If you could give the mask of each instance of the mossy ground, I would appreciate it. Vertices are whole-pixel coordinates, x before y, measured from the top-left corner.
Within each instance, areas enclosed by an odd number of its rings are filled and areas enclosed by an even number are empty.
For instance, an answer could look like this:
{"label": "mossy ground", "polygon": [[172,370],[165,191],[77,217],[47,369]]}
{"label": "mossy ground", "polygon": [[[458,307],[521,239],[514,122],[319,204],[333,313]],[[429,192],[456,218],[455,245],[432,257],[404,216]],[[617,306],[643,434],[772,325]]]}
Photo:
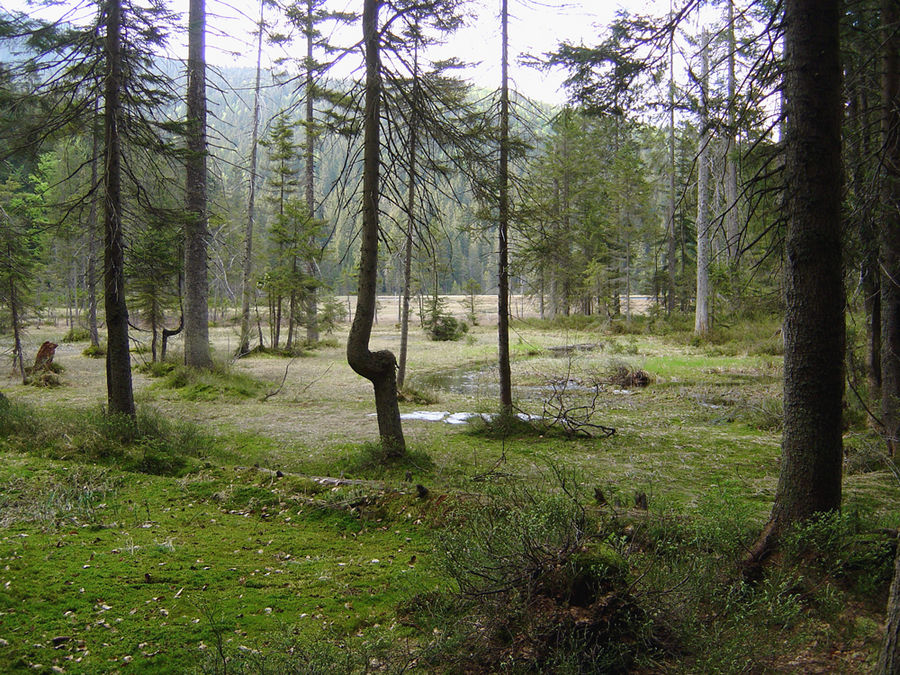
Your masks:
{"label": "mossy ground", "polygon": [[[175,476],[143,474],[132,450],[106,460],[81,452],[91,434],[84,425],[41,449],[9,437],[0,452],[0,672],[134,672],[224,671],[225,658],[248,667],[294,653],[350,671],[390,660],[384,653],[436,647],[435,625],[403,616],[399,608],[452,585],[437,563],[436,536],[446,524],[447,505],[499,482],[552,491],[561,466],[590,495],[596,488],[607,505],[592,505],[613,528],[635,578],[634,589],[671,633],[641,667],[650,672],[723,672],[817,669],[866,672],[878,643],[882,589],[875,577],[862,592],[845,568],[881,554],[857,547],[837,564],[843,574],[816,575],[786,563],[759,589],[742,588],[735,564],[770,510],[779,468],[781,369],[776,327],[764,322],[751,330],[734,329],[702,343],[677,330],[661,336],[639,330],[515,323],[513,377],[521,410],[540,415],[551,382],[567,382],[563,395],[575,405],[595,396],[596,422],[617,429],[613,437],[564,439],[555,434],[490,437],[445,424],[407,421],[405,430],[412,457],[401,466],[380,465],[366,444],[377,438],[371,387],[346,366],[341,340],[296,359],[249,355],[221,368],[241,375],[230,385],[204,379],[187,396],[135,371],[138,406],[163,419],[198,425],[204,437]],[[492,411],[497,407],[491,365],[497,347],[492,326],[476,326],[463,341],[435,345],[413,330],[408,370],[411,386],[437,396],[436,404],[401,403],[401,410]],[[82,356],[83,343],[60,344],[56,359],[65,367],[60,388],[37,389],[6,382],[2,393],[46,424],[98,411],[105,398],[103,362]],[[847,429],[848,465],[843,509],[860,523],[852,537],[900,525],[898,482],[878,457],[853,464],[853,454],[873,445],[863,427]],[[646,388],[622,388],[609,382],[610,372],[621,367],[646,370],[652,380]],[[233,326],[212,330],[217,355],[225,363],[237,339]],[[372,347],[397,349],[394,325],[377,327]],[[469,371],[466,388],[442,389],[446,373]],[[66,332],[53,325],[32,330],[34,344]],[[633,509],[635,493],[647,495],[648,512]],[[589,349],[566,353],[551,348],[591,344]],[[322,475],[347,479],[344,483],[316,483]],[[418,482],[430,490],[422,499],[414,488]],[[335,654],[353,654],[338,667]]]}

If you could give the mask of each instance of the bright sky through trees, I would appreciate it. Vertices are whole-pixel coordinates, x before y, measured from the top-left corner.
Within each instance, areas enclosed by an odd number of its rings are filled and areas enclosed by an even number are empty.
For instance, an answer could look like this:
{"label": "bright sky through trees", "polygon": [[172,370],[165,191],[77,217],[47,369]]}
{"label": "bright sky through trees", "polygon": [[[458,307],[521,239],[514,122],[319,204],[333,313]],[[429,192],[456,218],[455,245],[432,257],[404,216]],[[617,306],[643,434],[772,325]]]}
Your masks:
{"label": "bright sky through trees", "polygon": [[[641,12],[644,4],[634,0],[515,0],[510,5],[511,76],[516,89],[531,97],[560,104],[565,96],[561,88],[563,76],[560,72],[542,72],[517,62],[521,55],[539,56],[555,48],[560,41],[590,44],[596,43],[601,32],[621,7],[628,7]],[[478,64],[466,73],[478,86],[495,89],[499,81],[499,44],[498,0],[475,0],[469,5],[465,26],[442,47],[435,49],[439,58],[454,57]],[[209,4],[210,62],[234,65],[250,65],[254,57],[250,32],[254,27],[256,7],[246,3],[234,4],[221,0],[211,0]],[[359,26],[344,28],[334,42],[347,45],[359,41]],[[328,6],[340,11],[358,11],[360,3],[356,0],[333,0]],[[360,61],[354,57],[336,69],[335,75],[347,75]],[[176,5],[187,5],[183,0]],[[269,58],[278,58],[273,52]]]}
{"label": "bright sky through trees", "polygon": [[[524,56],[540,56],[554,49],[561,40],[574,43],[596,44],[602,32],[619,10],[626,8],[633,12],[659,11],[662,3],[636,0],[514,0],[510,4],[510,35],[511,79],[516,90],[530,97],[553,103],[562,103],[566,97],[561,87],[564,77],[560,71],[546,72],[525,65],[519,60]],[[466,9],[465,26],[443,46],[435,48],[437,58],[455,57],[474,64],[465,74],[478,86],[491,89],[496,87],[499,80],[499,0],[473,0]],[[208,61],[211,65],[255,67],[255,41],[252,35],[258,15],[258,6],[255,0],[208,0]],[[47,18],[63,17],[78,24],[94,13],[93,3],[84,0],[74,0],[43,9],[37,9],[23,0],[12,0],[5,4],[8,8]],[[361,38],[358,24],[341,29],[332,42],[351,46]],[[186,59],[186,33],[184,24],[180,33],[173,38],[168,56]],[[344,58],[332,73],[338,77],[347,76],[360,65],[360,57]],[[330,0],[329,8],[339,11],[359,11],[360,0]],[[270,46],[267,55],[271,63],[287,55],[282,48]],[[171,5],[177,11],[187,14],[187,0],[172,0]]]}

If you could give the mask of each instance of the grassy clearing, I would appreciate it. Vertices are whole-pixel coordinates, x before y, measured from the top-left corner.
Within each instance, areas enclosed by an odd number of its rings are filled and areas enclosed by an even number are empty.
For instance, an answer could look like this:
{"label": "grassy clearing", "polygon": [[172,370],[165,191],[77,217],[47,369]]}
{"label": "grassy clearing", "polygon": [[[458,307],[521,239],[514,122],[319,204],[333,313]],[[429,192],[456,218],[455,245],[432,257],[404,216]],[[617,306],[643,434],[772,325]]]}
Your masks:
{"label": "grassy clearing", "polygon": [[[878,642],[891,544],[879,530],[900,527],[900,488],[876,441],[857,420],[846,432],[845,514],[799,532],[770,576],[753,589],[740,582],[736,563],[770,511],[777,478],[781,422],[781,359],[762,343],[779,336],[770,321],[724,328],[704,342],[693,341],[686,326],[661,327],[646,320],[614,326],[573,320],[551,324],[515,323],[513,377],[519,408],[540,415],[551,391],[572,407],[591,405],[597,422],[617,429],[611,438],[572,438],[511,428],[498,434],[420,420],[404,424],[411,455],[400,464],[385,463],[372,442],[377,436],[371,387],[345,366],[342,337],[295,360],[256,353],[200,376],[169,364],[139,368],[134,377],[140,413],[136,426],[103,417],[104,362],[83,356],[84,341],[60,344],[61,386],[41,389],[4,384],[9,405],[0,410],[0,615],[0,671],[130,672],[294,672],[431,671],[592,672],[634,669],[650,672],[868,671]],[[493,329],[479,325],[460,342],[435,344],[413,331],[409,364],[412,394],[400,411],[493,411],[496,407]],[[237,338],[233,326],[211,331],[219,354],[226,357]],[[382,326],[373,336],[373,348],[397,348],[393,326]],[[481,578],[502,582],[502,590],[483,594],[472,581]],[[640,388],[617,375],[645,371],[650,384]],[[57,329],[44,325],[30,339],[60,341]]]}

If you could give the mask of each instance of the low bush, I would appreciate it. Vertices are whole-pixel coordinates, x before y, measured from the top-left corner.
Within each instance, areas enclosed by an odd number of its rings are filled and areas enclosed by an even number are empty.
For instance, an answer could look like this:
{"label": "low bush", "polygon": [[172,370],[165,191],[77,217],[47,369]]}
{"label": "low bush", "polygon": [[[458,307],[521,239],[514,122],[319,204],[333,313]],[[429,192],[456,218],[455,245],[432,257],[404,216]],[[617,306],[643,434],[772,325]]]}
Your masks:
{"label": "low bush", "polygon": [[27,404],[10,402],[0,406],[0,448],[54,459],[99,463],[126,470],[162,475],[183,475],[195,466],[199,458],[206,455],[212,447],[212,440],[191,423],[169,421],[153,410],[140,410],[134,419],[125,415],[111,415],[96,409],[39,409]]}
{"label": "low bush", "polygon": [[88,329],[80,327],[73,327],[59,340],[63,343],[70,343],[86,341],[90,340],[91,336],[90,332]]}
{"label": "low bush", "polygon": [[224,398],[231,399],[240,399],[257,398],[265,393],[266,384],[248,375],[236,372],[223,367],[208,369],[196,369],[166,361],[168,362],[151,362],[137,367],[138,371],[158,380],[158,387],[177,391],[181,398],[191,401],[211,401]]}
{"label": "low bush", "polygon": [[651,644],[650,619],[631,594],[629,570],[614,533],[597,522],[563,485],[559,494],[538,494],[516,486],[498,487],[473,502],[461,504],[452,515],[455,521],[440,534],[441,567],[460,589],[452,598],[457,618],[454,650],[465,655],[461,670],[544,672],[627,672],[640,652],[647,653]]}
{"label": "low bush", "polygon": [[103,345],[90,345],[82,351],[82,355],[91,358],[105,358],[106,354],[106,347]]}

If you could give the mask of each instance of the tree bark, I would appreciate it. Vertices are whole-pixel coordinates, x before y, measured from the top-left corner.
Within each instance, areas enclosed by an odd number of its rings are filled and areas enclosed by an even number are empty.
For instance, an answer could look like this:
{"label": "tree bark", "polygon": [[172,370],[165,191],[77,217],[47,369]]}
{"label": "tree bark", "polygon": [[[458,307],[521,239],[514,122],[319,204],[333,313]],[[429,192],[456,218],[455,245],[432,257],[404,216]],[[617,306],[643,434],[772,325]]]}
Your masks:
{"label": "tree bark", "polygon": [[348,337],[347,350],[348,363],[354,371],[373,383],[380,438],[384,452],[398,457],[406,452],[399,411],[396,386],[396,357],[388,350],[373,352],[368,347],[375,316],[379,225],[380,162],[379,133],[381,85],[378,25],[379,0],[365,0],[363,10],[363,27],[366,61],[366,79],[364,121],[363,216],[356,315]]}
{"label": "tree bark", "polygon": [[107,5],[106,64],[104,127],[105,140],[104,165],[104,292],[107,338],[106,376],[107,380],[108,410],[109,414],[124,414],[134,418],[135,412],[129,348],[128,313],[125,298],[124,269],[124,245],[122,221],[121,178],[121,144],[119,135],[122,121],[119,93],[123,83],[121,43],[121,0],[109,0]]}
{"label": "tree bark", "polygon": [[736,48],[734,20],[734,0],[728,0],[727,9],[728,64],[727,83],[727,132],[725,140],[725,197],[727,210],[725,216],[726,246],[729,263],[734,267],[738,266],[740,253],[740,230],[738,214],[738,187],[736,153],[736,87],[735,60]]}
{"label": "tree bark", "polygon": [[694,332],[699,335],[706,335],[709,331],[709,213],[709,148],[711,141],[708,101],[709,55],[709,36],[705,28],[702,35],[701,98],[701,128],[698,164],[698,197],[696,261],[697,266],[695,320]]}
{"label": "tree bark", "polygon": [[207,119],[206,100],[205,27],[206,23],[205,0],[190,0],[188,33],[189,37],[187,111],[186,207],[187,217],[185,228],[185,301],[184,350],[185,366],[208,369],[212,364],[209,344],[207,254],[208,221],[207,200]]}
{"label": "tree bark", "polygon": [[882,189],[883,220],[880,230],[881,303],[883,347],[881,354],[882,375],[881,380],[882,416],[889,455],[896,456],[900,443],[900,47],[897,36],[900,8],[895,0],[882,0],[883,55],[882,72],[882,145],[883,170]]}
{"label": "tree bark", "polygon": [[841,499],[842,441],[842,402],[844,383],[844,290],[842,284],[841,198],[842,190],[841,142],[842,96],[839,39],[840,0],[790,0],[785,3],[785,104],[787,113],[785,131],[785,204],[787,216],[785,284],[786,294],[784,380],[784,425],[781,470],[770,520],[746,561],[754,566],[769,554],[786,528],[817,513],[840,509]]}
{"label": "tree bark", "polygon": [[[88,248],[86,278],[88,301],[88,327],[90,335],[90,342],[93,347],[99,347],[99,336],[97,318],[97,272],[96,268],[98,215],[97,211],[99,171],[101,136],[102,132],[99,127],[99,121],[94,119],[92,126],[91,184],[92,193],[88,218]],[[99,100],[95,108],[95,118],[98,117],[99,109]]]}
{"label": "tree bark", "polygon": [[[315,121],[314,112],[313,52],[314,40],[313,0],[307,0],[306,30],[307,34],[306,93],[305,110],[306,114],[305,181],[305,192],[307,211],[310,227],[315,221],[314,168],[315,164],[314,155],[315,140],[314,125]],[[313,344],[319,341],[317,294],[317,283],[311,283],[306,290],[306,319],[307,341]],[[315,235],[311,232],[308,243],[309,255],[306,266],[306,271],[309,278],[315,281],[319,272],[315,254],[318,245]]]}
{"label": "tree bark", "polygon": [[261,72],[261,59],[263,39],[265,2],[261,0],[260,5],[259,32],[257,44],[257,57],[254,96],[253,120],[251,134],[250,177],[248,198],[247,221],[245,229],[245,248],[242,269],[242,297],[240,339],[238,354],[242,355],[251,351],[249,346],[251,326],[251,317],[250,306],[253,293],[252,274],[252,250],[255,215],[255,199],[257,174],[258,132],[260,108]]}
{"label": "tree bark", "polygon": [[894,573],[887,604],[885,631],[885,638],[879,660],[875,670],[875,675],[900,675],[900,544],[898,544],[895,560]]}
{"label": "tree bark", "polygon": [[[19,311],[19,304],[17,300],[17,296],[15,282],[12,274],[9,281],[9,305],[14,341],[14,360],[13,364],[14,368],[17,360],[19,374],[23,385],[27,384],[27,381],[24,364],[24,357],[21,336],[21,332],[22,328],[20,324]],[[8,243],[8,258],[12,267],[13,263],[13,257],[10,245]]]}
{"label": "tree bark", "polygon": [[410,291],[411,285],[411,265],[413,242],[413,238],[415,231],[415,215],[417,140],[418,70],[418,31],[416,31],[416,41],[413,52],[413,88],[412,97],[413,103],[410,112],[408,154],[407,227],[404,255],[400,348],[398,376],[398,388],[402,388],[405,381],[408,340]]}
{"label": "tree bark", "polygon": [[[667,217],[667,267],[668,283],[666,309],[667,315],[671,316],[675,309],[676,291],[676,237],[675,232],[676,196],[675,175],[676,171],[675,156],[675,93],[674,70],[674,36],[670,39],[669,52],[669,139],[669,175]],[[670,1],[670,16],[672,13],[672,7]]]}
{"label": "tree bark", "polygon": [[509,190],[509,101],[508,78],[508,0],[501,0],[501,69],[499,175],[498,234],[499,244],[498,259],[498,356],[500,399],[501,412],[507,414],[512,412],[512,393],[509,345],[509,264],[508,260]]}

